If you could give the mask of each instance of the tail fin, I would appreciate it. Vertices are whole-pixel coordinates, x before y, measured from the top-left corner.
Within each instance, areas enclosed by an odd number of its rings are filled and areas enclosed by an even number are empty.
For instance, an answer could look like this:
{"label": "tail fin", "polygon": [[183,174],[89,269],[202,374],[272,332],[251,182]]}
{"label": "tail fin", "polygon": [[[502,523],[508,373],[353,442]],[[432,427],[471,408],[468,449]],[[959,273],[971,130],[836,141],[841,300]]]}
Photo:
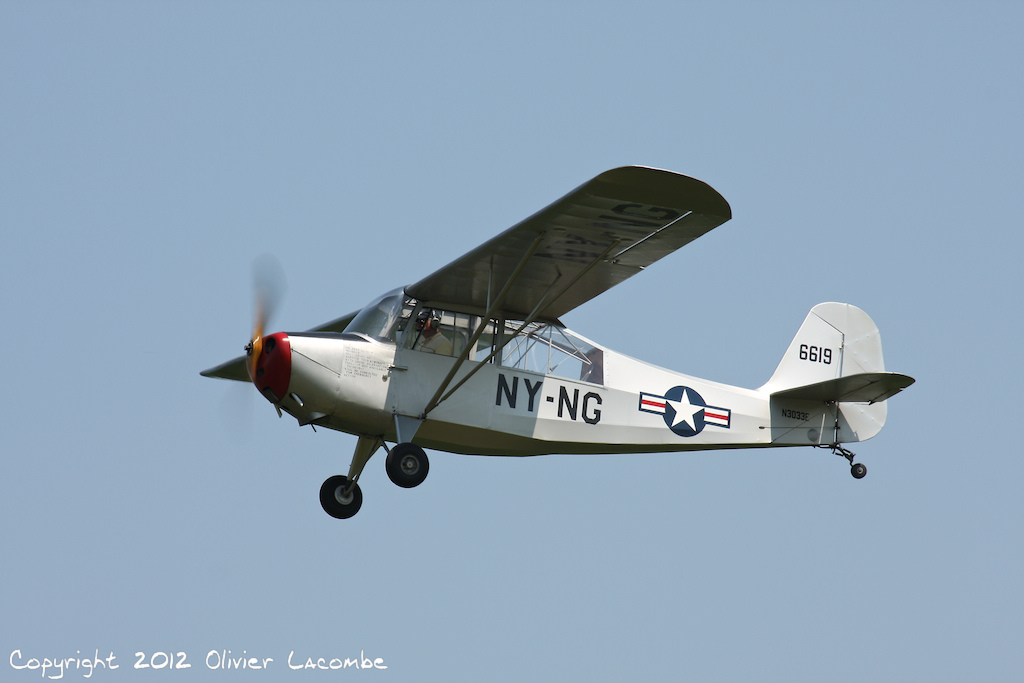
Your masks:
{"label": "tail fin", "polygon": [[[771,394],[773,409],[773,441],[834,443],[864,440],[876,434],[885,422],[886,412],[884,401],[913,383],[914,379],[905,375],[885,372],[879,331],[869,316],[857,307],[840,303],[823,303],[814,307],[808,314],[771,378],[760,390]],[[811,422],[820,420],[822,424],[803,435],[802,428]],[[829,430],[826,415],[832,415],[833,428]],[[826,404],[847,404],[846,407],[828,408]],[[776,420],[775,411],[786,418]],[[849,403],[869,404],[849,407]],[[798,420],[788,419],[793,415],[801,416]],[[799,440],[792,435],[799,432]]]}
{"label": "tail fin", "polygon": [[[783,392],[797,398],[797,389],[807,388],[806,398],[818,400],[872,402],[884,400],[914,381],[906,376],[885,372],[880,336],[877,326],[865,312],[851,304],[835,303],[822,303],[811,309],[771,378],[760,390],[775,394]],[[832,397],[827,397],[829,387],[840,393]],[[859,375],[857,380],[842,379]],[[809,387],[818,387],[814,392]]]}

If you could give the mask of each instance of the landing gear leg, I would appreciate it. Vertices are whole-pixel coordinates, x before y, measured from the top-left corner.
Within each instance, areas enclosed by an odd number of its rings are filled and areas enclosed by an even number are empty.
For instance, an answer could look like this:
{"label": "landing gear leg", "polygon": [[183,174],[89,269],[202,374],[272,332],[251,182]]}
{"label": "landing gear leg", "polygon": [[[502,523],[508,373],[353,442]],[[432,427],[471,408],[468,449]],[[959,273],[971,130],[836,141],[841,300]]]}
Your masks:
{"label": "landing gear leg", "polygon": [[861,479],[866,475],[867,469],[865,465],[861,463],[854,463],[855,454],[851,451],[845,448],[839,443],[840,427],[840,411],[836,403],[830,401],[829,405],[835,410],[834,441],[831,445],[821,447],[827,447],[831,449],[833,454],[840,455],[849,461],[851,468],[851,475],[856,479]]}
{"label": "landing gear leg", "polygon": [[357,481],[365,465],[370,458],[383,443],[382,439],[378,437],[360,437],[356,446],[348,476],[337,475],[327,479],[322,486],[320,492],[320,502],[326,513],[337,519],[346,519],[355,515],[361,506],[362,500],[362,494]]}
{"label": "landing gear leg", "polygon": [[380,437],[359,437],[350,467],[348,477],[351,481],[356,482],[369,459],[383,444],[383,439]]}

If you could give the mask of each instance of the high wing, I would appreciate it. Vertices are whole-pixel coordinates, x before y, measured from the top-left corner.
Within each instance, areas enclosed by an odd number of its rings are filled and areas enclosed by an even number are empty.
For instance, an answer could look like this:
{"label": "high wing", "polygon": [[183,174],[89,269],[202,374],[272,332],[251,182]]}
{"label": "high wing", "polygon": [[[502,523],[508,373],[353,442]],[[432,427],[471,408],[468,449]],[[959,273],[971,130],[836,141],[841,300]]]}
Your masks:
{"label": "high wing", "polygon": [[406,289],[407,293],[424,303],[476,312],[498,309],[505,317],[515,319],[556,319],[731,218],[731,209],[725,198],[704,182],[675,173],[646,167],[628,166],[606,171],[525,220]]}
{"label": "high wing", "polygon": [[[427,305],[519,320],[555,320],[731,218],[731,208],[725,199],[706,183],[674,172],[638,166],[628,166],[605,171],[542,210],[406,289],[407,293]],[[202,372],[202,376],[248,381],[244,355]],[[309,332],[341,332],[356,315],[352,313],[314,328]]]}

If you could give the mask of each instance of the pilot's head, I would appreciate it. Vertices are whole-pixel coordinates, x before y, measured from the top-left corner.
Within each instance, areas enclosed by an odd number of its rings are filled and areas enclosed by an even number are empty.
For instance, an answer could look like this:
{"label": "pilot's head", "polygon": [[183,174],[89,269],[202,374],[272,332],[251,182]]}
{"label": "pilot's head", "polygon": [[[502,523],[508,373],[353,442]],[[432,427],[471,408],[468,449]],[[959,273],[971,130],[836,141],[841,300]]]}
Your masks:
{"label": "pilot's head", "polygon": [[421,332],[426,336],[431,336],[438,331],[440,320],[440,316],[430,309],[421,310],[416,321],[416,329]]}

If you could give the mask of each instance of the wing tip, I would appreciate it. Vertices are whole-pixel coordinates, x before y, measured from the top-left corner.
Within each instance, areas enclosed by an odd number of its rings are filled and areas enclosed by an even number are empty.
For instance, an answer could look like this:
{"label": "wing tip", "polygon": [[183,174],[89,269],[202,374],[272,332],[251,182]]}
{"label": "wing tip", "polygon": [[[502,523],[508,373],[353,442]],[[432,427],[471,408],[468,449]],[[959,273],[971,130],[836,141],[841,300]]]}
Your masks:
{"label": "wing tip", "polygon": [[592,181],[612,183],[620,186],[625,185],[642,192],[651,194],[652,204],[667,204],[681,196],[685,196],[687,205],[696,212],[714,215],[723,218],[722,223],[732,218],[731,206],[721,194],[705,181],[670,170],[641,165],[626,165],[611,169],[600,174]]}

